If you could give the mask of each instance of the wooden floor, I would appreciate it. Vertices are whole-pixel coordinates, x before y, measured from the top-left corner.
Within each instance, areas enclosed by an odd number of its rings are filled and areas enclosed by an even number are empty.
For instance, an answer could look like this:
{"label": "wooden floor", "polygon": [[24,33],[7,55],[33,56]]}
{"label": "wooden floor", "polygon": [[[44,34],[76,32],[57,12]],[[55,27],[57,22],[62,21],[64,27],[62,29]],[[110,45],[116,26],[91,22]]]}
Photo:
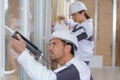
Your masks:
{"label": "wooden floor", "polygon": [[92,75],[94,79],[95,80],[120,80],[120,68],[114,68],[116,69],[108,68],[98,68],[100,69],[96,68],[91,68]]}

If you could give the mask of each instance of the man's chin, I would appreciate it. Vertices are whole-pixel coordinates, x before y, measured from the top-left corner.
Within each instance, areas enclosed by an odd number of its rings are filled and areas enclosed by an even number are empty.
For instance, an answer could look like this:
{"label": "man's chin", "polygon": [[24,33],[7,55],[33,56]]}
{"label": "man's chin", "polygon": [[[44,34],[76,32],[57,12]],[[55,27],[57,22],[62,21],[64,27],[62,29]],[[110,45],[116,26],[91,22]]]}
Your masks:
{"label": "man's chin", "polygon": [[50,60],[54,62],[56,62],[56,59],[51,57],[50,56]]}
{"label": "man's chin", "polygon": [[51,62],[56,62],[56,60],[55,59],[51,59]]}

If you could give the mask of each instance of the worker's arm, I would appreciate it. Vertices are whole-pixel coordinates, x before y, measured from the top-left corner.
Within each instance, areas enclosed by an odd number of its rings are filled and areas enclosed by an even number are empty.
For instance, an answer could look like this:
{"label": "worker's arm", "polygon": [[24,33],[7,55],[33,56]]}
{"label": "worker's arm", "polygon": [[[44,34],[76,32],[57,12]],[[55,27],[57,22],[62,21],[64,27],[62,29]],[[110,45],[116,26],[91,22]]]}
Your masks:
{"label": "worker's arm", "polygon": [[57,19],[64,21],[64,23],[70,27],[74,27],[77,23],[76,22],[75,23],[73,19],[69,18],[69,19],[64,16],[65,15],[61,15],[57,17],[59,18]]}
{"label": "worker's arm", "polygon": [[26,49],[25,52],[24,50],[20,56],[19,56],[17,60],[19,63],[24,69],[27,73],[32,79],[33,80],[56,80],[56,76],[54,72],[51,70],[49,70],[44,66],[40,63],[35,60],[33,56],[30,55],[27,51]]}
{"label": "worker's arm", "polygon": [[66,23],[61,25],[59,22],[55,21],[52,21],[52,25],[51,23],[52,28],[54,31],[57,30],[64,29],[68,29],[69,26],[69,29],[74,27],[77,23],[76,23],[71,19],[69,19],[65,22]]}
{"label": "worker's arm", "polygon": [[20,37],[17,33],[17,36],[18,40],[14,39],[12,41],[12,46],[15,51],[20,54],[20,55],[17,60],[21,65],[27,73],[32,79],[33,80],[56,80],[56,76],[55,73],[50,70],[49,70],[44,66],[40,63],[35,60],[33,56],[32,57],[26,49],[26,45],[24,41],[21,37],[21,35]]}

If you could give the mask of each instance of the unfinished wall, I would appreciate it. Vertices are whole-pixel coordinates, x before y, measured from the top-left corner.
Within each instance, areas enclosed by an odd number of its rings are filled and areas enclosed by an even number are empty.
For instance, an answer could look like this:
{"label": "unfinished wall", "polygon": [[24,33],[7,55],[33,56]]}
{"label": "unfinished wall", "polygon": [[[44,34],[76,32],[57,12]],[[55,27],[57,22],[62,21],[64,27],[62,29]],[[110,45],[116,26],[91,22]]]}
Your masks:
{"label": "unfinished wall", "polygon": [[99,0],[98,5],[98,30],[97,41],[97,45],[96,50],[97,48],[97,54],[102,55],[103,57],[104,62],[103,63],[104,66],[111,66],[112,64],[112,22],[113,24],[112,20],[113,10],[113,5],[112,0],[101,0],[101,1]]}
{"label": "unfinished wall", "polygon": [[[112,64],[112,17],[113,9],[112,11],[113,5],[112,0],[98,0],[98,19],[97,23],[98,21],[97,32],[97,40],[96,51],[95,55],[102,55],[103,57],[103,65],[106,66],[111,66]],[[91,15],[94,20],[95,10],[95,0],[81,0],[79,1],[83,1],[86,5],[88,8],[88,13],[90,13],[90,17]]]}
{"label": "unfinished wall", "polygon": [[51,5],[52,11],[51,10],[52,14],[51,12],[52,16],[52,20],[54,20],[55,16],[56,18],[57,13],[56,9],[57,11],[57,0],[51,0],[52,2],[52,7]]}
{"label": "unfinished wall", "polygon": [[116,66],[120,66],[120,0],[116,0],[118,1],[117,4],[117,27],[116,30],[117,28],[116,33]]}

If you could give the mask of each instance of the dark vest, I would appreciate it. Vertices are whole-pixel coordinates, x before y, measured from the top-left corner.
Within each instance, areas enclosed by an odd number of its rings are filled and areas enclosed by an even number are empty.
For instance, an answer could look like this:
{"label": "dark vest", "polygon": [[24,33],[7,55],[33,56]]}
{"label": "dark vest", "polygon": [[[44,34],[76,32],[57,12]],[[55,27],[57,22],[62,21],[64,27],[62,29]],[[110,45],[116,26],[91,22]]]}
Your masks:
{"label": "dark vest", "polygon": [[80,75],[78,71],[74,65],[72,63],[70,66],[66,68],[61,71],[60,70],[57,74],[56,72],[57,80],[80,80],[80,76],[78,75]]}

